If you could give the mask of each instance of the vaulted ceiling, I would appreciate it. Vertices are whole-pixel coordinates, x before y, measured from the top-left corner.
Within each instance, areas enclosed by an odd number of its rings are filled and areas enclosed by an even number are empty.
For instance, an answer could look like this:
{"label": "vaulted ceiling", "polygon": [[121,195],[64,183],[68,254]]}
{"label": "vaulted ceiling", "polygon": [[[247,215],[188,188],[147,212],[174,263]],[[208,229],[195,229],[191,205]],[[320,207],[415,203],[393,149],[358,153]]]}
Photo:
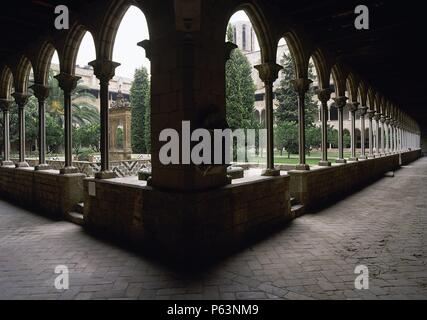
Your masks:
{"label": "vaulted ceiling", "polygon": [[[349,66],[362,75],[381,92],[396,102],[422,125],[427,122],[426,99],[427,87],[425,55],[427,47],[425,43],[425,13],[422,1],[409,0],[404,2],[385,0],[367,0],[362,3],[370,8],[370,30],[357,31],[354,27],[354,8],[362,2],[349,0],[291,0],[264,0],[280,14],[304,25],[304,30],[315,43],[327,48]],[[56,5],[65,4],[70,8],[71,15],[81,13],[87,5],[93,4],[96,0],[16,0],[3,2],[0,14],[0,60],[6,59],[15,52],[23,50],[37,37],[52,31],[53,23],[46,23],[52,20],[53,9]]]}

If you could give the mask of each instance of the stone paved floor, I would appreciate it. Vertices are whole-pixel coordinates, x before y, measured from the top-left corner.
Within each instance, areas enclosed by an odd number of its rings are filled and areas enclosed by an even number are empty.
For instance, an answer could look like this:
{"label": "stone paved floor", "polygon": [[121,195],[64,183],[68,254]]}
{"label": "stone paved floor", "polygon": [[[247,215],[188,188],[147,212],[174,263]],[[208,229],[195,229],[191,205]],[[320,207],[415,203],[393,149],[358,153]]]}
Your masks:
{"label": "stone paved floor", "polygon": [[[0,200],[0,299],[94,299],[98,298],[183,299],[311,299],[427,299],[427,239],[427,157],[397,171],[395,178],[385,178],[329,208],[318,213],[304,216],[292,222],[286,229],[255,245],[222,261],[202,272],[189,275],[178,272],[150,259],[87,235],[79,226],[66,222],[54,222]],[[370,273],[370,290],[359,291],[354,288],[354,267],[360,264],[368,265]],[[58,265],[67,265],[70,271],[70,290],[59,291],[54,288],[54,268]]]}

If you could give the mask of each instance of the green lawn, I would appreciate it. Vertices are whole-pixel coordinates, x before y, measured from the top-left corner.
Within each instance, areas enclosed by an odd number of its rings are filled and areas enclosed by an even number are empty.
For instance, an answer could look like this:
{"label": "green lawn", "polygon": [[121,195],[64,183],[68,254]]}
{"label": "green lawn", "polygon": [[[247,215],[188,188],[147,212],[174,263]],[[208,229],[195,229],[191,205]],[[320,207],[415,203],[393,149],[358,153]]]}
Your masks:
{"label": "green lawn", "polygon": [[[275,164],[282,164],[297,165],[299,162],[299,158],[298,154],[292,154],[289,159],[288,156],[285,152],[281,156],[279,152],[275,152],[275,156],[274,160]],[[320,160],[322,155],[320,151],[315,151],[306,155],[306,163],[311,166],[317,165]],[[264,152],[263,157],[250,157],[249,162],[262,164],[266,163],[266,156]],[[333,151],[328,153],[328,161],[334,162],[337,157],[338,159],[338,152]],[[348,158],[352,155],[348,152],[344,152],[344,158]]]}

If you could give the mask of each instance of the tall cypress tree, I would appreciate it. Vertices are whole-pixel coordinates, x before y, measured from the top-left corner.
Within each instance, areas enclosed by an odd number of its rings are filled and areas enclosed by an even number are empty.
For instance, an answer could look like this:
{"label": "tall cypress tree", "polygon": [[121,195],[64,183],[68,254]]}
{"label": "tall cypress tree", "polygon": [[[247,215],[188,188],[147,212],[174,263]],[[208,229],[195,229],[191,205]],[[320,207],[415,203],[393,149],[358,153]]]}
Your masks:
{"label": "tall cypress tree", "polygon": [[[291,55],[285,53],[280,63],[283,67],[281,80],[279,85],[275,92],[278,102],[278,106],[275,112],[276,123],[287,121],[298,122],[298,96],[292,85],[291,81],[296,78],[295,65]],[[306,126],[313,126],[316,119],[318,110],[316,103],[313,102],[314,90],[313,86],[310,86],[310,88],[306,94],[305,99],[305,116]],[[313,72],[313,65],[310,63],[308,76],[310,80],[315,80],[315,76]]]}
{"label": "tall cypress tree", "polygon": [[[255,94],[255,85],[252,78],[252,66],[244,54],[238,49],[234,49],[231,53],[230,58],[226,64],[226,107],[227,121],[231,129],[244,128],[253,128],[255,121],[254,116]],[[233,43],[233,33],[231,25],[229,25],[227,31],[227,40]]]}
{"label": "tall cypress tree", "polygon": [[130,91],[130,101],[132,109],[131,137],[133,153],[147,153],[148,151],[146,140],[146,132],[145,128],[147,125],[146,113],[149,108],[149,96],[150,94],[148,73],[145,66],[135,70],[134,80],[133,80]]}

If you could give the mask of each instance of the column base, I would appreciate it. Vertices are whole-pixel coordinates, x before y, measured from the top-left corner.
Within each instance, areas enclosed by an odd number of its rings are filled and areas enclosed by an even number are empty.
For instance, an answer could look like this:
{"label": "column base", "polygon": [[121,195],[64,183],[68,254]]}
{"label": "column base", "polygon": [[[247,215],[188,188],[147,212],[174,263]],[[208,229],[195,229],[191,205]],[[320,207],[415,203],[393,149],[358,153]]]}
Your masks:
{"label": "column base", "polygon": [[15,164],[15,167],[18,168],[25,168],[29,167],[29,164],[25,161],[21,162],[19,162]]}
{"label": "column base", "polygon": [[318,165],[321,166],[328,167],[326,166],[331,166],[331,162],[327,161],[326,161],[320,160],[322,161],[319,161]]}
{"label": "column base", "polygon": [[263,170],[263,171],[261,175],[264,176],[271,177],[280,176],[280,170],[274,169],[267,169]]}
{"label": "column base", "polygon": [[36,166],[35,165],[35,170],[37,171],[50,170],[51,168],[51,166],[50,165],[45,163],[46,164],[40,164]]}
{"label": "column base", "polygon": [[79,171],[76,167],[70,166],[69,167],[65,167],[61,169],[60,170],[60,174],[70,174],[79,173]]}
{"label": "column base", "polygon": [[344,164],[347,163],[347,160],[343,159],[338,159],[337,158],[336,163],[340,164]]}
{"label": "column base", "polygon": [[305,164],[299,164],[296,166],[296,170],[303,171],[309,171],[310,169],[309,165]]}
{"label": "column base", "polygon": [[2,167],[13,167],[16,165],[11,161],[2,161],[1,164]]}
{"label": "column base", "polygon": [[375,159],[376,156],[374,155],[370,155],[369,154],[368,159]]}
{"label": "column base", "polygon": [[356,157],[352,157],[347,160],[350,162],[357,162],[358,160],[358,158]]}
{"label": "column base", "polygon": [[95,174],[95,178],[98,179],[110,179],[115,178],[117,177],[115,173],[111,171],[101,171],[96,173]]}
{"label": "column base", "polygon": [[362,155],[357,158],[360,160],[366,160],[369,158],[365,155]]}

